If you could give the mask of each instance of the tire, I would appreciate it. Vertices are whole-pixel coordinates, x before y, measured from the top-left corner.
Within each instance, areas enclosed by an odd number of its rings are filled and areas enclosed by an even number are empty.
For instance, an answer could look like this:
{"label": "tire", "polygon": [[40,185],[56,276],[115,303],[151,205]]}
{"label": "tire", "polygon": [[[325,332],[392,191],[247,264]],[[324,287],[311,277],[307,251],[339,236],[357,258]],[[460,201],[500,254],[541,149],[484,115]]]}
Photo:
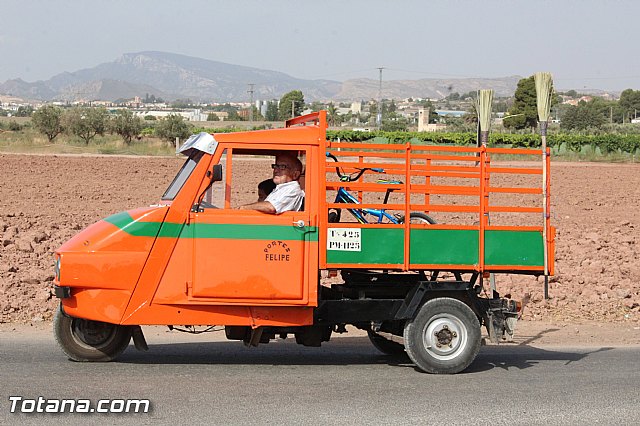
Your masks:
{"label": "tire", "polygon": [[477,355],[481,344],[481,331],[478,319],[469,306],[459,300],[447,297],[431,299],[423,305],[414,319],[406,323],[404,330],[404,336],[405,348],[410,358],[420,370],[428,373],[439,374],[454,374],[465,370],[473,361]]}
{"label": "tire", "polygon": [[[417,212],[411,212],[410,215],[410,223],[419,224],[436,224],[436,221],[425,213]],[[404,223],[404,217],[402,217],[399,223]]]}
{"label": "tire", "polygon": [[60,306],[56,313],[53,324],[56,341],[63,351],[71,360],[81,362],[104,362],[111,361],[118,357],[128,346],[131,338],[131,327],[71,317],[65,314]]}
{"label": "tire", "polygon": [[381,352],[387,355],[397,356],[405,354],[405,350],[404,345],[394,341],[388,339],[368,329],[368,336],[373,345]]}
{"label": "tire", "polygon": [[336,223],[340,222],[341,216],[341,209],[331,209],[328,214],[328,222],[331,223]]}

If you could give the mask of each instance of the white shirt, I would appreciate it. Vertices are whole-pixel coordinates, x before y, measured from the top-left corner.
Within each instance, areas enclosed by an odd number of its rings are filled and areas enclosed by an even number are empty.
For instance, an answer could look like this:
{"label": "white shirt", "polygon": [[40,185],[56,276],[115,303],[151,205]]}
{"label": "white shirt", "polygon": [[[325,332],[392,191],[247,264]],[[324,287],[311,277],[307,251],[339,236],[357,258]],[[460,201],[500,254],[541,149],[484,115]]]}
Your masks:
{"label": "white shirt", "polygon": [[280,214],[286,211],[298,211],[302,206],[305,195],[297,181],[292,181],[282,184],[278,184],[273,191],[269,194],[265,200],[266,201],[272,204],[276,211],[276,214]]}

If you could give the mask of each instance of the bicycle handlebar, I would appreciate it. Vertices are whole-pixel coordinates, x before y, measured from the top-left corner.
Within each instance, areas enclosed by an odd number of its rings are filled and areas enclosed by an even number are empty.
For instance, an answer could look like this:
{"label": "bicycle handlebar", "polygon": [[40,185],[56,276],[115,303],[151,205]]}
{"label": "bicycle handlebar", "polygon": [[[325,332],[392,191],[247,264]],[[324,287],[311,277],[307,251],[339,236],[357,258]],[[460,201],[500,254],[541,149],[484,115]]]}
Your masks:
{"label": "bicycle handlebar", "polygon": [[[367,170],[370,170],[377,173],[384,173],[384,168],[363,168],[358,170],[357,174],[353,175],[346,176],[341,173],[339,167],[336,167],[336,172],[339,178],[344,181],[349,181],[349,182],[358,180]],[[330,152],[326,152],[326,157],[334,160],[334,162],[338,162],[338,159],[332,154]]]}

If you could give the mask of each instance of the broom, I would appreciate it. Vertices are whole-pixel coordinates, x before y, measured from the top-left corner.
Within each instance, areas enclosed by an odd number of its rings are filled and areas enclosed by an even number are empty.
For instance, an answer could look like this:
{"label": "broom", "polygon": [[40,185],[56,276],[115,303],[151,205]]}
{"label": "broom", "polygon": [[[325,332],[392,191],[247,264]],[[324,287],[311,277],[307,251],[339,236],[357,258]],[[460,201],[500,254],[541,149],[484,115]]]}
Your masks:
{"label": "broom", "polygon": [[489,89],[483,89],[478,91],[478,96],[476,102],[476,108],[478,116],[479,130],[478,147],[483,146],[487,146],[489,137],[489,133],[491,122],[491,114],[493,97],[494,91]]}
{"label": "broom", "polygon": [[548,290],[548,257],[547,234],[547,224],[549,212],[547,210],[547,186],[546,184],[548,171],[547,168],[547,140],[546,142],[548,121],[550,114],[552,91],[553,91],[552,78],[550,72],[537,72],[534,76],[537,98],[538,117],[540,126],[540,132],[542,144],[542,152],[543,174],[542,182],[543,202],[543,240],[544,262],[544,274],[545,278],[544,289],[544,295],[545,299],[549,299]]}
{"label": "broom", "polygon": [[[483,89],[478,91],[478,94],[476,102],[476,110],[478,117],[478,135],[477,146],[486,148],[488,144],[491,121],[492,104],[494,91],[489,89]],[[493,295],[496,290],[495,274],[491,273],[490,276],[490,286]],[[487,212],[487,225],[491,222]]]}

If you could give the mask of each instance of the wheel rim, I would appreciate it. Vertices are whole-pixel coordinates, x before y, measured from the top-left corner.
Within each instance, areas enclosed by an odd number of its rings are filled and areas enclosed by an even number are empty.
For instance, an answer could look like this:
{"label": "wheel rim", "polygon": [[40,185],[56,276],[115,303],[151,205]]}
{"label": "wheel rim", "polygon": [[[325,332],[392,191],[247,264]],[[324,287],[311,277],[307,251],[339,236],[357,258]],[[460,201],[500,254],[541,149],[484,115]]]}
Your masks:
{"label": "wheel rim", "polygon": [[423,218],[419,217],[410,217],[410,223],[413,224],[431,224],[430,222]]}
{"label": "wheel rim", "polygon": [[105,323],[74,318],[71,325],[73,335],[79,343],[91,348],[97,348],[104,347],[112,341],[116,334],[117,326],[113,324]]}
{"label": "wheel rim", "polygon": [[432,318],[425,328],[423,336],[423,344],[428,353],[435,358],[441,360],[450,360],[455,358],[466,349],[468,338],[468,333],[465,326],[457,317],[447,314],[442,314]]}

